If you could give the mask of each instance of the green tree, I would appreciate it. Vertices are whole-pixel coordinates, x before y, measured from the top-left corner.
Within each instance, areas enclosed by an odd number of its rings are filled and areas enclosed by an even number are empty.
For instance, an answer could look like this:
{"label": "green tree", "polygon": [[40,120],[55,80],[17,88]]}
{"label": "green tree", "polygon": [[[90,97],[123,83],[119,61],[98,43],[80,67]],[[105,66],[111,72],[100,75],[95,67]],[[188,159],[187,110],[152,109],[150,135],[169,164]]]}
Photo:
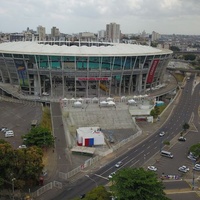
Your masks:
{"label": "green tree", "polygon": [[99,186],[95,188],[94,189],[87,193],[84,199],[85,200],[110,200],[111,193],[106,190],[104,186]]}
{"label": "green tree", "polygon": [[46,128],[52,132],[52,129],[51,116],[50,108],[47,106],[43,108],[42,120],[41,121],[40,126]]}
{"label": "green tree", "polygon": [[151,116],[153,116],[153,118],[156,118],[156,114],[154,109],[152,109],[150,113]]}
{"label": "green tree", "polygon": [[190,127],[191,126],[187,123],[184,123],[183,126],[182,126],[184,131],[187,131]]}
{"label": "green tree", "polygon": [[12,179],[15,178],[15,187],[19,189],[21,189],[26,185],[34,185],[37,183],[44,166],[42,161],[43,155],[42,149],[38,147],[32,147],[24,149],[13,149],[11,145],[9,143],[0,141],[0,172],[1,170],[0,177],[0,189],[10,188],[10,186],[12,183]]}
{"label": "green tree", "polygon": [[113,176],[112,180],[113,184],[110,189],[117,198],[119,200],[169,200],[165,195],[164,190],[163,192],[164,187],[161,181],[158,181],[157,177],[155,173],[151,171],[146,171],[142,168],[125,168],[121,170],[120,170]]}
{"label": "green tree", "polygon": [[159,107],[157,106],[155,106],[154,109],[151,110],[150,115],[153,116],[154,119],[157,118],[160,113]]}
{"label": "green tree", "polygon": [[196,156],[200,157],[200,143],[198,143],[193,145],[189,148],[189,152],[191,152]]}
{"label": "green tree", "polygon": [[49,129],[39,126],[32,128],[29,132],[29,133],[23,136],[24,142],[27,146],[32,146],[45,147],[49,147],[53,146],[54,142],[54,138]]}
{"label": "green tree", "polygon": [[179,47],[175,46],[171,46],[170,49],[171,50],[175,52],[179,52],[180,51]]}
{"label": "green tree", "polygon": [[170,144],[170,142],[168,141],[164,141],[163,144],[169,146]]}
{"label": "green tree", "polygon": [[157,47],[158,43],[156,42],[151,42],[151,46],[153,47]]}
{"label": "green tree", "polygon": [[186,54],[185,56],[184,54],[184,59],[187,60],[194,61],[196,59],[196,55],[194,54]]}

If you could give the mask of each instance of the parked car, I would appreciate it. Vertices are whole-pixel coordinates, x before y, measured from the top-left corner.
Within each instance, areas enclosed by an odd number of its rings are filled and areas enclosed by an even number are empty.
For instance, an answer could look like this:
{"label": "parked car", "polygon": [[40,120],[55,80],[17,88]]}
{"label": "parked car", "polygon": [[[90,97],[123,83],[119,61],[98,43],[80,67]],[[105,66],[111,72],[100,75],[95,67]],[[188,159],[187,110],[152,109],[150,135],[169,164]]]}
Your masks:
{"label": "parked car", "polygon": [[0,131],[4,132],[7,128],[8,127],[2,127],[0,130]]}
{"label": "parked car", "polygon": [[84,199],[85,198],[85,194],[81,194],[80,197],[80,199]]}
{"label": "parked car", "polygon": [[124,162],[120,161],[114,166],[117,168],[121,167],[123,164],[123,163]]}
{"label": "parked car", "polygon": [[148,166],[148,170],[153,171],[157,171],[157,168],[154,166]]}
{"label": "parked car", "polygon": [[9,130],[5,132],[5,136],[6,138],[9,137],[14,137],[14,132],[11,130]]}
{"label": "parked car", "polygon": [[158,135],[161,137],[163,137],[165,134],[165,132],[163,131]]}
{"label": "parked car", "polygon": [[47,173],[47,169],[43,169],[42,172],[41,176],[47,176],[48,172]]}
{"label": "parked car", "polygon": [[178,138],[179,141],[186,141],[186,138],[181,136],[181,137]]}
{"label": "parked car", "polygon": [[113,176],[114,175],[116,174],[116,172],[112,172],[108,177],[110,180]]}
{"label": "parked car", "polygon": [[179,166],[178,170],[185,173],[189,171],[189,168],[184,165],[180,167]]}
{"label": "parked car", "polygon": [[194,168],[193,169],[197,171],[200,171],[200,164],[195,164]]}
{"label": "parked car", "polygon": [[21,145],[18,147],[19,149],[26,148],[28,147],[25,145]]}
{"label": "parked car", "polygon": [[4,127],[0,130],[5,133],[8,131],[9,131],[9,129],[5,127]]}
{"label": "parked car", "polygon": [[46,92],[43,92],[42,95],[44,96],[48,96],[50,95]]}
{"label": "parked car", "polygon": [[191,151],[187,157],[188,158],[193,161],[196,161],[198,158],[198,156],[195,156]]}
{"label": "parked car", "polygon": [[114,143],[114,139],[112,135],[109,135],[109,141],[110,143]]}

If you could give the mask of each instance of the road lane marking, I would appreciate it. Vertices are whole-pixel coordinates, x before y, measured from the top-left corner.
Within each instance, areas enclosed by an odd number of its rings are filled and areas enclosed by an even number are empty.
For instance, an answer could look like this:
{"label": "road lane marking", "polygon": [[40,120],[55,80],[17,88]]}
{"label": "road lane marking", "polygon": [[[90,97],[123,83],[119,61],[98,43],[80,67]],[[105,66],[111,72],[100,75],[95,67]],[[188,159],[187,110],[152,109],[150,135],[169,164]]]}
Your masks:
{"label": "road lane marking", "polygon": [[93,174],[96,176],[104,179],[109,180],[109,179],[103,176],[97,174]]}
{"label": "road lane marking", "polygon": [[141,160],[138,160],[129,167],[131,167],[139,162]]}

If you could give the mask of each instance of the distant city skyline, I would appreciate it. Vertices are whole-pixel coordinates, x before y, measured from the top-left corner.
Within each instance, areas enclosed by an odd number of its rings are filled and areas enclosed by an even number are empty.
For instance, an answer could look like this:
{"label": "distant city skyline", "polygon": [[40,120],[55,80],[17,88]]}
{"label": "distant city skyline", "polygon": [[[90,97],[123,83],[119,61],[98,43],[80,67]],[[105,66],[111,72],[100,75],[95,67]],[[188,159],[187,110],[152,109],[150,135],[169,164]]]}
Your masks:
{"label": "distant city skyline", "polygon": [[200,0],[152,0],[123,0],[125,1],[117,0],[55,0],[42,0],[44,1],[36,0],[32,1],[24,0],[1,0],[0,15],[1,21],[0,28],[0,32],[8,33],[17,32],[21,32],[29,27],[30,29],[37,30],[37,27],[40,25],[46,28],[46,33],[51,34],[51,28],[55,27],[59,28],[60,32],[69,34],[83,32],[92,32],[96,33],[100,30],[106,29],[106,25],[113,22],[119,24],[122,33],[127,34],[136,33],[141,33],[145,30],[147,34],[155,31],[161,34],[175,34],[196,35],[200,35],[199,23],[200,19]]}

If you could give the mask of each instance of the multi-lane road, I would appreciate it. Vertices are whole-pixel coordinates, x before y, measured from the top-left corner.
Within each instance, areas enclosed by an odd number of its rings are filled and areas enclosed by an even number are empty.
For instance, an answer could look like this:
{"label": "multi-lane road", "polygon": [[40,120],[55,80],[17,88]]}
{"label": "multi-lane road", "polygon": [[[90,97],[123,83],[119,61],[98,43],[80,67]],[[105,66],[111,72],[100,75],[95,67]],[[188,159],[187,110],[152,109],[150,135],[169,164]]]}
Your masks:
{"label": "multi-lane road", "polygon": [[[194,112],[194,117],[193,121],[195,125],[198,129],[198,124],[199,120],[198,117],[199,97],[200,83],[193,89],[194,77],[191,77],[184,87],[178,101],[173,113],[160,129],[150,136],[145,140],[136,146],[131,149],[127,149],[127,151],[122,155],[117,158],[101,168],[94,173],[84,177],[80,179],[72,184],[67,185],[64,191],[53,199],[58,199],[62,200],[71,199],[81,194],[86,193],[98,185],[103,185],[108,183],[108,176],[111,172],[116,171],[115,164],[119,161],[123,161],[123,167],[141,167],[146,160],[150,158],[160,151],[162,147],[162,140],[170,141],[182,131],[182,127],[185,122],[188,123],[191,118]],[[177,168],[180,164],[184,163],[187,159],[185,155],[189,146],[195,143],[194,134],[199,134],[196,132],[192,132],[190,136],[186,136],[188,140],[184,143],[177,142],[178,148],[173,147],[170,151],[173,151],[174,157],[173,159],[163,158],[159,160],[158,167],[158,173],[173,174],[178,174]],[[162,139],[159,135],[160,131],[165,131],[165,135]],[[175,153],[177,149],[179,153]]]}

